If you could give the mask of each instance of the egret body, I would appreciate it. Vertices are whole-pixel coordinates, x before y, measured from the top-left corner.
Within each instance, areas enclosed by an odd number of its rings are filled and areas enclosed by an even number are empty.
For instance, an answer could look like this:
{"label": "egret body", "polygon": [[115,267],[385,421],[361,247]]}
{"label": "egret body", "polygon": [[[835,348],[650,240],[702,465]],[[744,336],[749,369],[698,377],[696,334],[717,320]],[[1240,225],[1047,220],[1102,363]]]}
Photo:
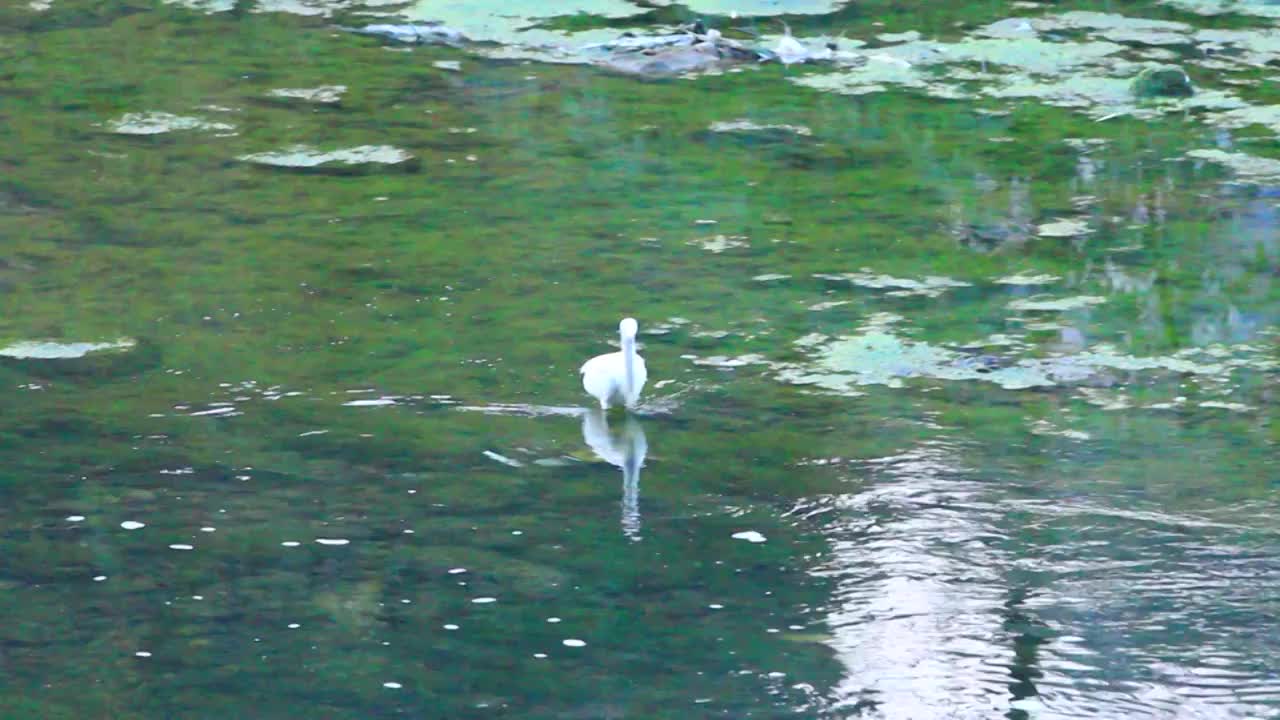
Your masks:
{"label": "egret body", "polygon": [[637,322],[631,318],[625,318],[618,324],[622,350],[618,352],[603,354],[588,360],[580,369],[584,389],[598,400],[602,409],[606,410],[612,405],[622,405],[629,409],[633,408],[638,400],[642,389],[647,379],[647,372],[644,360],[636,352],[635,346],[638,329]]}

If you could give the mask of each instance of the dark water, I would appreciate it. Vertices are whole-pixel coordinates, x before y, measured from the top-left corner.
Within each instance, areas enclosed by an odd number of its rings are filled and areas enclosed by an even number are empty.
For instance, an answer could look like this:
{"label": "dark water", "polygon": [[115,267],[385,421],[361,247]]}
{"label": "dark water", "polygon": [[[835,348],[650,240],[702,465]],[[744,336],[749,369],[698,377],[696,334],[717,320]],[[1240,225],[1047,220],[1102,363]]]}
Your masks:
{"label": "dark water", "polygon": [[[1186,157],[1201,148],[1277,155],[1266,125],[1227,127],[1201,109],[1107,120],[1033,100],[942,100],[909,86],[844,96],[792,83],[823,68],[768,66],[689,79],[630,78],[585,65],[486,59],[470,48],[399,48],[333,28],[362,18],[346,3],[167,3],[54,2],[0,10],[0,340],[0,467],[0,706],[3,717],[876,718],[1267,718],[1280,716],[1280,517],[1275,414],[1280,245],[1275,181]],[[798,35],[953,34],[1019,13],[1122,10],[1100,3],[1054,8],[806,3],[783,14]],[[636,416],[588,414],[576,368],[610,346],[620,316],[638,317],[650,382]],[[618,10],[622,2],[571,13],[515,2],[509,11],[583,38],[703,15],[728,25],[731,6]],[[326,150],[385,144],[414,155],[410,166],[298,173],[236,160],[305,143]],[[1274,32],[1267,14],[1197,15],[1184,7],[1124,3],[1124,14],[1219,30]],[[1256,108],[1278,101],[1266,68],[1219,76],[1187,60],[1202,91],[1230,89]],[[133,135],[112,124],[140,112],[164,112],[209,124]],[[272,95],[272,90],[341,86],[336,104]],[[66,343],[114,343],[127,345],[74,358],[32,359],[33,351],[78,356]],[[439,18],[476,23],[498,11],[483,3],[469,12],[442,4]],[[740,13],[768,33],[780,8],[757,2]],[[745,118],[756,129],[712,129]]]}

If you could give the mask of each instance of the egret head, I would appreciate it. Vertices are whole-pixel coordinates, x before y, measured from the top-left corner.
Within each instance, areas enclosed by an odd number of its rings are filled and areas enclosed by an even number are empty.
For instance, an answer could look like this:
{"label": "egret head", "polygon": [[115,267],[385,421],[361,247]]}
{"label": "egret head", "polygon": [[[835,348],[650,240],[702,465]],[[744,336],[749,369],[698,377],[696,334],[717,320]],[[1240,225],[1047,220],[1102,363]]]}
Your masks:
{"label": "egret head", "polygon": [[620,321],[619,328],[620,335],[625,338],[635,338],[638,331],[638,325],[635,319],[627,317]]}

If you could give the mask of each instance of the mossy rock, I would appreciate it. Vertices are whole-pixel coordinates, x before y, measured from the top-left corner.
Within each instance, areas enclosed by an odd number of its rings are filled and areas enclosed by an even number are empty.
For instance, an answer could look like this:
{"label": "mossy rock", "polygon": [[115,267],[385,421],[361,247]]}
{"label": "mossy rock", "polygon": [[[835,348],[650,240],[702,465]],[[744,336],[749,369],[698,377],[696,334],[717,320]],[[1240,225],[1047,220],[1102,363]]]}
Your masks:
{"label": "mossy rock", "polygon": [[1144,68],[1135,78],[1132,86],[1134,95],[1141,99],[1168,97],[1188,97],[1194,95],[1194,89],[1188,75],[1181,67],[1174,65],[1162,65]]}

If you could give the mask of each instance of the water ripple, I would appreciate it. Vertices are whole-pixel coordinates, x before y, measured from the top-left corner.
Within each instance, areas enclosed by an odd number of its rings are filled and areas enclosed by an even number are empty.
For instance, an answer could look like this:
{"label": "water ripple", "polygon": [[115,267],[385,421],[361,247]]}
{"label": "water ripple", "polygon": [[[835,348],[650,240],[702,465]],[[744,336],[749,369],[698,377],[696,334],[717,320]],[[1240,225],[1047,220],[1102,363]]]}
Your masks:
{"label": "water ripple", "polygon": [[1228,519],[1187,516],[1110,498],[1081,501],[1012,500],[998,495],[1004,490],[976,480],[962,462],[963,445],[934,440],[878,460],[840,465],[863,473],[861,491],[808,501],[791,514],[825,520],[831,553],[812,573],[836,582],[826,620],[833,634],[829,642],[845,670],[828,703],[838,713],[854,709],[878,718],[1105,717],[1222,719],[1271,716],[1280,701],[1280,639],[1271,630],[1280,614],[1280,560],[1274,555],[1275,529],[1251,522],[1267,515],[1256,505]]}

